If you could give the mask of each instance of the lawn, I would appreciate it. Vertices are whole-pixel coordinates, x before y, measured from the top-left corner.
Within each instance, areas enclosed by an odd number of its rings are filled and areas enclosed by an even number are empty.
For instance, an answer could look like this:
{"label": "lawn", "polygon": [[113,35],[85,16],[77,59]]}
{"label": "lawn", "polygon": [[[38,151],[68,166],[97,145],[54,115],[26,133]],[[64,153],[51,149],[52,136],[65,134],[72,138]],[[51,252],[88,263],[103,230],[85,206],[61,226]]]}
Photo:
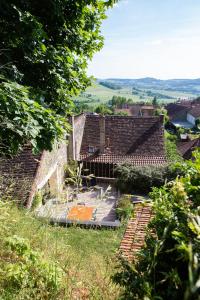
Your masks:
{"label": "lawn", "polygon": [[[115,258],[123,234],[124,228],[116,230],[106,230],[82,229],[78,227],[71,227],[67,228],[48,225],[48,220],[44,221],[37,220],[32,213],[23,210],[19,210],[15,207],[8,208],[7,212],[8,216],[1,221],[0,232],[0,236],[1,242],[7,236],[17,235],[26,239],[30,242],[32,249],[42,254],[45,259],[50,262],[56,262],[65,271],[64,282],[66,288],[63,292],[62,297],[56,299],[118,299],[120,290],[118,286],[114,285],[111,279],[116,265]],[[3,243],[0,247],[0,256],[4,258],[4,253]],[[0,283],[0,291],[2,295],[1,283]],[[7,263],[1,260],[1,264]],[[8,298],[0,298],[6,300]]]}

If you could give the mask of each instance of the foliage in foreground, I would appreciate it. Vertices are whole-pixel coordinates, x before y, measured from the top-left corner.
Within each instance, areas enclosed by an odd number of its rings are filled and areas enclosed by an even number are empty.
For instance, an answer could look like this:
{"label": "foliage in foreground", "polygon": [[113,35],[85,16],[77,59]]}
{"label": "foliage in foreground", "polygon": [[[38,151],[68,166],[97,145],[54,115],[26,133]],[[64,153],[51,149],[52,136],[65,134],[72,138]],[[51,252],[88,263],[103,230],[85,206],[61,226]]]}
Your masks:
{"label": "foliage in foreground", "polygon": [[[0,101],[4,102],[0,109],[0,116],[4,123],[4,127],[0,126],[0,134],[4,137],[0,141],[1,152],[7,152],[15,154],[25,142],[29,142],[29,137],[35,150],[46,149],[51,150],[52,142],[61,137],[61,129],[66,129],[67,118],[73,107],[72,98],[91,84],[87,74],[87,64],[94,54],[103,47],[103,38],[100,31],[102,20],[106,18],[105,11],[117,1],[113,0],[92,0],[84,1],[70,0],[28,1],[20,0],[0,0]],[[4,139],[7,134],[8,140]],[[21,95],[23,99],[19,101]]]}
{"label": "foliage in foreground", "polygon": [[114,258],[123,234],[122,230],[105,230],[83,229],[76,227],[65,228],[55,227],[48,225],[48,220],[42,221],[35,219],[32,214],[19,209],[11,203],[0,201],[0,291],[0,300],[24,300],[35,299],[39,300],[88,299],[104,299],[113,300],[118,299],[119,293],[119,287],[112,283],[110,279],[115,265]]}
{"label": "foliage in foreground", "polygon": [[149,230],[146,237],[146,243],[139,253],[136,261],[130,264],[124,261],[119,266],[118,272],[115,276],[115,281],[124,286],[126,290],[121,299],[152,300],[166,300],[171,299],[176,300],[180,299],[189,300],[195,300],[200,299],[200,200],[200,153],[195,152],[195,162],[189,161],[182,166],[186,175],[179,178],[159,189],[155,188],[151,194],[153,201],[153,210],[155,215],[149,225]]}
{"label": "foliage in foreground", "polygon": [[38,152],[44,149],[52,150],[53,143],[64,136],[64,131],[69,131],[69,125],[67,125],[65,118],[55,113],[50,109],[44,106],[40,103],[31,99],[31,90],[26,87],[10,81],[7,82],[2,80],[0,84],[0,154],[15,154],[21,150],[23,145],[28,142],[32,145],[34,152]]}

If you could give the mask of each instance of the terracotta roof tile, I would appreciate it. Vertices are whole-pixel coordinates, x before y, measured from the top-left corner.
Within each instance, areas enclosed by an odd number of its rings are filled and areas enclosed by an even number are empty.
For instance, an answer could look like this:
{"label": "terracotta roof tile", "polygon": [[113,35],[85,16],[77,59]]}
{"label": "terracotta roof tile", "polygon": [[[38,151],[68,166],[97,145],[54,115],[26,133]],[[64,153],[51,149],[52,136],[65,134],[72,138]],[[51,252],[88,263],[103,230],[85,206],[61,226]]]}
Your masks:
{"label": "terracotta roof tile", "polygon": [[[105,116],[105,139],[109,145],[105,145],[105,153],[110,155],[107,157],[103,156],[100,158],[95,157],[96,160],[113,161],[125,160],[126,159],[131,160],[131,156],[135,161],[135,156],[138,156],[138,161],[141,161],[145,157],[151,157],[151,161],[155,157],[164,157],[164,146],[163,125],[163,121],[161,117],[139,117],[109,116]],[[96,151],[96,156],[98,156],[98,152],[100,148],[100,127],[99,123],[100,117],[99,115],[87,115],[81,149],[81,156],[86,155],[88,159],[88,149],[91,145]]]}
{"label": "terracotta roof tile", "polygon": [[198,118],[200,117],[200,105],[196,105],[192,107],[192,108],[187,112],[193,116],[193,117]]}
{"label": "terracotta roof tile", "polygon": [[99,163],[105,163],[116,164],[127,163],[132,164],[136,166],[155,165],[162,165],[166,163],[166,160],[164,156],[147,156],[127,155],[111,155],[113,154],[107,155],[108,154],[102,155],[90,155],[84,154],[80,156],[80,160],[83,161],[87,161]]}
{"label": "terracotta roof tile", "polygon": [[200,148],[200,138],[196,138],[196,139],[188,141],[182,141],[177,144],[177,146],[178,150],[185,160],[186,159],[190,159],[192,155],[192,151],[194,151],[194,149],[198,147]]}
{"label": "terracotta roof tile", "polygon": [[188,111],[191,107],[191,103],[189,104],[183,104],[171,103],[166,106],[166,109],[168,113],[168,115],[171,121],[182,119],[182,120],[186,119],[187,113]]}

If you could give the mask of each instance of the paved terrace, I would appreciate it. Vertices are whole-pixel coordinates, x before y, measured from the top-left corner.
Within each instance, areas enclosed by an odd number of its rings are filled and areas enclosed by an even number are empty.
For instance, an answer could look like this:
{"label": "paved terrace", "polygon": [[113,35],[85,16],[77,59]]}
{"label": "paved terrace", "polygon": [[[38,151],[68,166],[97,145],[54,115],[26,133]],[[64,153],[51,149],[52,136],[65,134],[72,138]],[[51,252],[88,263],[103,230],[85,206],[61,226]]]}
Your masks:
{"label": "paved terrace", "polygon": [[[118,197],[117,193],[114,191],[110,191],[104,198],[104,193],[105,189],[102,188],[98,190],[90,191],[78,194],[76,201],[66,202],[61,203],[61,202],[54,200],[50,200],[44,205],[37,209],[36,213],[38,217],[49,218],[50,222],[64,224],[62,225],[72,224],[76,223],[77,224],[89,226],[95,226],[116,227],[120,226],[120,222],[117,220],[115,210],[116,206],[116,202]],[[93,218],[89,220],[82,221],[78,221],[68,219],[69,213],[73,207],[78,207],[93,208],[94,214]]]}

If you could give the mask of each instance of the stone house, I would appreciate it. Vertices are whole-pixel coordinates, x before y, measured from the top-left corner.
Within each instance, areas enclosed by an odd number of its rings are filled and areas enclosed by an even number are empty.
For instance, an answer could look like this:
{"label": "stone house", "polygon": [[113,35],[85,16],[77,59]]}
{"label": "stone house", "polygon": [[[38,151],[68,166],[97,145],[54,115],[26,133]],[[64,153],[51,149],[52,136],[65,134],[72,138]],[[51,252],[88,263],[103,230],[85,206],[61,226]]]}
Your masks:
{"label": "stone house", "polygon": [[98,178],[115,178],[115,165],[126,162],[137,166],[152,165],[162,165],[166,163],[164,145],[164,135],[163,116],[155,117],[137,117],[86,115],[83,137],[81,145],[79,161],[83,162],[84,168],[88,170]]}
{"label": "stone house", "polygon": [[171,103],[166,106],[166,107],[170,121],[175,127],[179,127],[190,128],[194,127],[197,119],[200,118],[200,103],[197,101],[182,101],[184,102]]}

